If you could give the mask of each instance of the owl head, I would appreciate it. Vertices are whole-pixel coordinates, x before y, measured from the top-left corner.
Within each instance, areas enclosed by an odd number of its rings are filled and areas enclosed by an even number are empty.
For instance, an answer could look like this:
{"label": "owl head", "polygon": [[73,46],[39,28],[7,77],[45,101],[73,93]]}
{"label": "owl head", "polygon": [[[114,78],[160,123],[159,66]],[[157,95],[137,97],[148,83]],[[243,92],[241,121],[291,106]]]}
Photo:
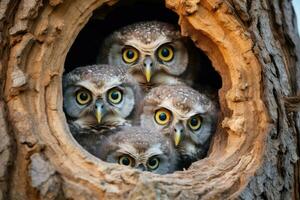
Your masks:
{"label": "owl head", "polygon": [[170,140],[157,132],[155,132],[137,127],[125,127],[119,131],[108,136],[101,140],[101,144],[97,150],[95,155],[104,161],[112,163],[116,163],[138,169],[144,171],[149,171],[154,173],[163,174],[170,173],[176,170],[178,166],[178,160],[176,152]]}
{"label": "owl head", "polygon": [[128,70],[136,79],[141,84],[147,85],[172,84],[177,82],[176,77],[182,74],[186,70],[188,63],[188,53],[183,38],[177,28],[171,24],[155,21],[149,21],[147,22],[140,22],[123,27],[113,33],[107,38],[105,40],[100,52],[98,60],[99,63],[107,63],[117,65],[126,66]]}
{"label": "owl head", "polygon": [[114,126],[123,125],[128,120],[132,119],[135,111],[135,104],[138,100],[141,93],[138,85],[130,75],[126,73],[127,71],[124,67],[120,66],[102,65],[93,65],[91,66],[79,67],[70,72],[63,77],[63,98],[64,96],[63,106],[67,119],[72,121],[82,128],[101,126]]}
{"label": "owl head", "polygon": [[203,157],[207,151],[210,139],[215,130],[218,113],[215,103],[204,95],[189,87],[184,85],[162,85],[151,90],[145,97],[143,111],[141,117],[141,125],[146,128],[157,131],[170,138],[173,142],[182,157],[187,157],[192,160],[199,159]]}

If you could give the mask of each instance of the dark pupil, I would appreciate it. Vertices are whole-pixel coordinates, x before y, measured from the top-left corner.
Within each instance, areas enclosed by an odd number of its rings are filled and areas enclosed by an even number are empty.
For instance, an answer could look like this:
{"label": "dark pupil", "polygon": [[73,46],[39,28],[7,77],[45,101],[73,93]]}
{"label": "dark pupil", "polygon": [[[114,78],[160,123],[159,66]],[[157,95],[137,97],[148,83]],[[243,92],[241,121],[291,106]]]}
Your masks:
{"label": "dark pupil", "polygon": [[167,117],[165,113],[161,113],[159,116],[159,118],[161,121],[165,121]]}
{"label": "dark pupil", "polygon": [[149,162],[150,167],[151,166],[153,166],[157,165],[158,160],[156,159],[151,159]]}
{"label": "dark pupil", "polygon": [[115,100],[119,98],[119,93],[116,91],[115,91],[111,93],[111,98]]}
{"label": "dark pupil", "polygon": [[126,54],[127,58],[132,59],[134,56],[134,52],[130,50],[128,50]]}
{"label": "dark pupil", "polygon": [[162,52],[161,53],[163,57],[168,57],[170,53],[168,49],[166,48],[162,49]]}
{"label": "dark pupil", "polygon": [[190,124],[193,126],[197,126],[198,122],[197,118],[192,118]]}
{"label": "dark pupil", "polygon": [[80,99],[84,101],[88,99],[88,97],[87,93],[81,93],[80,95]]}
{"label": "dark pupil", "polygon": [[127,166],[131,163],[130,162],[129,158],[123,158],[122,160],[122,164]]}

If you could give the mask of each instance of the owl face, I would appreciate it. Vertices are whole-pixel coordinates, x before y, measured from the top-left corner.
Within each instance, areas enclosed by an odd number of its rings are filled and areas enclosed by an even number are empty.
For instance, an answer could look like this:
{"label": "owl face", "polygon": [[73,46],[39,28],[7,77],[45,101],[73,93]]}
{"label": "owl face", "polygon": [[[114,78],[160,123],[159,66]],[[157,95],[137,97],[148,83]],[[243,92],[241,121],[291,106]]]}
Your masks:
{"label": "owl face", "polygon": [[201,94],[189,87],[181,85],[175,86],[160,86],[153,89],[150,92],[145,98],[143,112],[141,118],[141,125],[146,128],[150,128],[159,132],[172,139],[179,151],[181,156],[186,156],[193,159],[199,159],[207,147],[209,142],[209,140],[215,130],[215,126],[217,119],[217,112],[215,104],[209,99],[205,95]]}
{"label": "owl face", "polygon": [[155,173],[162,174],[171,173],[176,169],[178,164],[178,160],[176,152],[171,142],[165,137],[161,134],[147,130],[143,129],[140,127],[125,127],[124,129],[103,139],[101,144],[96,155],[98,157],[105,161],[112,163],[116,163],[138,169],[144,171],[149,171]]}
{"label": "owl face", "polygon": [[148,22],[141,22],[127,26],[115,32],[105,40],[98,62],[107,62],[110,64],[125,66],[127,67],[129,72],[134,76],[139,83],[148,85],[167,84],[177,83],[176,77],[182,74],[186,70],[188,63],[188,53],[180,33],[173,25],[156,21],[152,21]]}
{"label": "owl face", "polygon": [[92,65],[94,66],[79,67],[67,74],[63,78],[63,87],[64,95],[63,107],[68,119],[73,121],[81,127],[91,127],[99,125],[115,126],[123,124],[126,120],[132,114],[139,90],[138,86],[131,76],[127,75],[124,67],[111,66],[107,65]]}

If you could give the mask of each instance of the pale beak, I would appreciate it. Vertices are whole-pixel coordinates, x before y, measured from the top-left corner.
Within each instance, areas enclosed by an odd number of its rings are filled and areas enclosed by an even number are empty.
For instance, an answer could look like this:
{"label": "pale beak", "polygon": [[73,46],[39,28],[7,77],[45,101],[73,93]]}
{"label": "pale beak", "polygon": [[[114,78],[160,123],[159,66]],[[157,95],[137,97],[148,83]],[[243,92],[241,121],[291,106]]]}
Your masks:
{"label": "pale beak", "polygon": [[144,74],[146,78],[146,81],[149,83],[151,80],[152,72],[153,62],[151,58],[152,57],[146,56],[146,58],[144,60],[143,64],[145,68],[144,70]]}
{"label": "pale beak", "polygon": [[145,72],[146,80],[148,83],[151,81],[151,77],[152,73],[151,75],[151,70],[150,66],[146,66]]}
{"label": "pale beak", "polygon": [[178,146],[180,142],[182,139],[183,134],[182,133],[180,130],[176,130],[174,134],[174,139],[173,137],[175,145],[176,146]]}
{"label": "pale beak", "polygon": [[101,123],[102,115],[101,110],[102,109],[98,108],[96,110],[96,118],[99,125]]}
{"label": "pale beak", "polygon": [[173,137],[175,146],[178,146],[179,144],[182,140],[184,136],[184,128],[182,124],[180,123],[179,123],[175,125],[174,133]]}
{"label": "pale beak", "polygon": [[96,101],[95,106],[96,106],[95,113],[95,114],[98,124],[100,124],[103,116],[103,107],[104,107],[102,102]]}

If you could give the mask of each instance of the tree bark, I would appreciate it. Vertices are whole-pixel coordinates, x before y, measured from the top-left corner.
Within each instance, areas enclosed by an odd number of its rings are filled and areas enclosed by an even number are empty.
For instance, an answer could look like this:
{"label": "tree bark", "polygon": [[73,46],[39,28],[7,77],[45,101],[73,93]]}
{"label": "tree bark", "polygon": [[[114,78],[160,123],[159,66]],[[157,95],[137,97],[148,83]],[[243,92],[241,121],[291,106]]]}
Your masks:
{"label": "tree bark", "polygon": [[266,0],[185,0],[166,0],[166,7],[177,13],[182,34],[191,38],[194,42],[210,59],[214,67],[222,76],[222,87],[219,92],[222,117],[213,141],[208,157],[193,164],[188,170],[162,176],[106,163],[92,156],[79,146],[70,134],[62,108],[61,80],[66,56],[77,35],[92,15],[93,11],[103,5],[113,6],[117,1],[91,0],[25,0],[10,1],[2,0],[0,4],[0,95],[0,199],[118,199],[122,198],[139,199],[300,199],[299,192],[299,160],[300,113],[287,106],[288,99],[294,98],[299,99],[300,89],[300,40],[297,31],[295,14],[290,1]]}

